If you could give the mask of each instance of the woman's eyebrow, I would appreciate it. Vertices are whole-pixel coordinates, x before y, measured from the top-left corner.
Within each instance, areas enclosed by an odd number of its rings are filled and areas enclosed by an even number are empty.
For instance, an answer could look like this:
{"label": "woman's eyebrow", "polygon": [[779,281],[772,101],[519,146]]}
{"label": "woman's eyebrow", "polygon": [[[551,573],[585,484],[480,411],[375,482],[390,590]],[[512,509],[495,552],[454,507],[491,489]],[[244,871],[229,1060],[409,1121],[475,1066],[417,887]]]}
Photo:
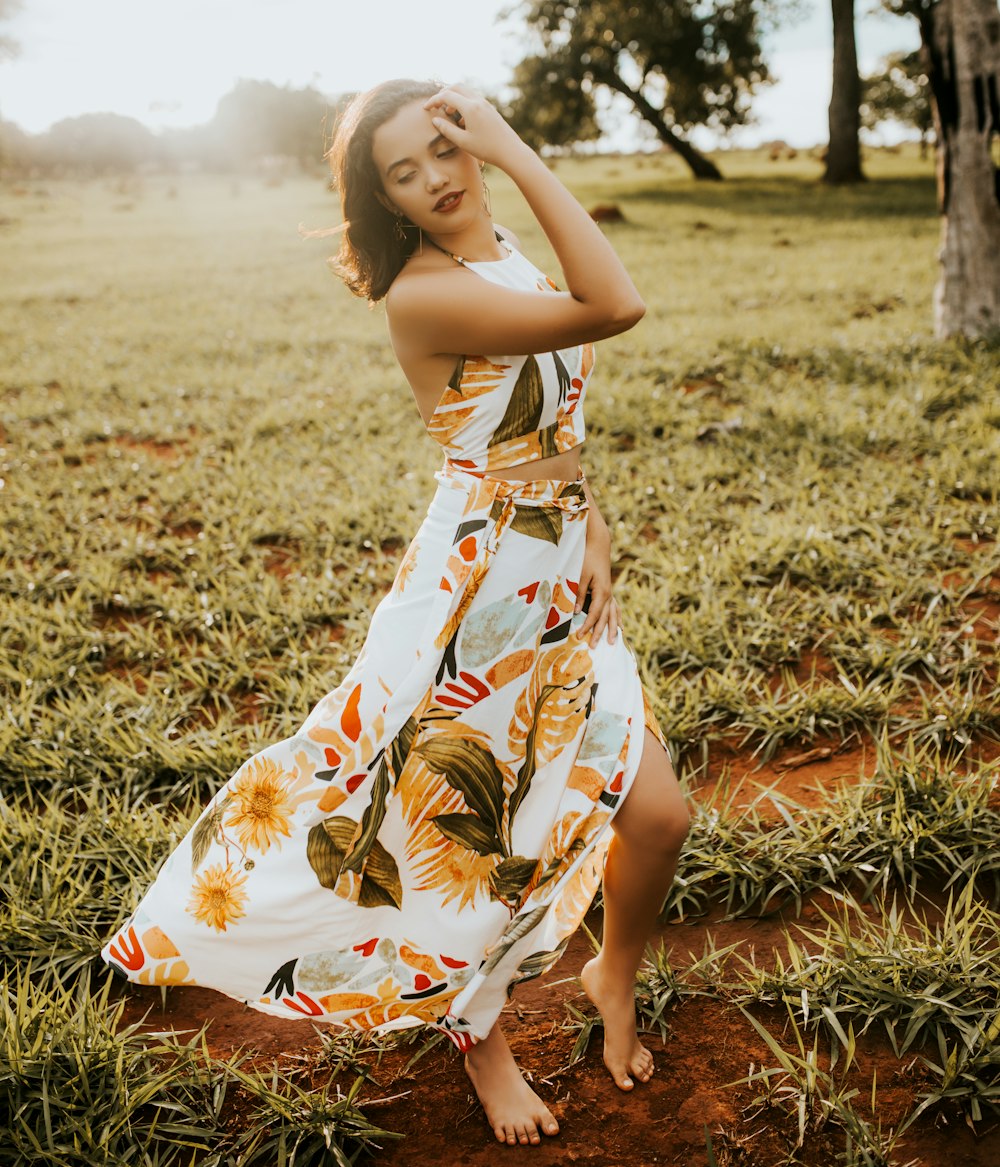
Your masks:
{"label": "woman's eyebrow", "polygon": [[[410,157],[405,157],[394,162],[386,168],[385,173],[387,177],[395,168],[407,164],[413,164],[413,159]],[[444,135],[439,133],[428,143],[427,151],[432,151],[443,141],[447,141]]]}

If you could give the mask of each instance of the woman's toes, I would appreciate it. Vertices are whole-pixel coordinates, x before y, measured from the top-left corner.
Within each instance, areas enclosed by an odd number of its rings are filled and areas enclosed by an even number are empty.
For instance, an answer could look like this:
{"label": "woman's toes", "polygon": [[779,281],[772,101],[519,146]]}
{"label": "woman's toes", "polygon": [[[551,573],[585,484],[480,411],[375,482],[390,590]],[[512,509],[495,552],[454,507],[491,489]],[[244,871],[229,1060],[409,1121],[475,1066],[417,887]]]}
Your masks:
{"label": "woman's toes", "polygon": [[546,1133],[550,1135],[554,1135],[558,1133],[559,1129],[558,1124],[553,1117],[549,1116],[544,1122],[544,1128]]}

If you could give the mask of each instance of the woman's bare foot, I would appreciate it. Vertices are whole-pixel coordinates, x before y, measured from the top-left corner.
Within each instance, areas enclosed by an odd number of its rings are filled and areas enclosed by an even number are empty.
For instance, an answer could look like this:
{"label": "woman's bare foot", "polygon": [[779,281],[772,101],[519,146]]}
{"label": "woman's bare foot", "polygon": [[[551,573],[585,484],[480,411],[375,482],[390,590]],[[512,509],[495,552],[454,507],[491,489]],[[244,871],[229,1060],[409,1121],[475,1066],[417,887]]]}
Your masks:
{"label": "woman's bare foot", "polygon": [[634,984],[614,984],[605,976],[599,955],[587,962],[581,972],[581,982],[588,997],[600,1013],[604,1028],[604,1062],[616,1084],[623,1090],[632,1090],[634,1085],[631,1075],[646,1083],[654,1073],[653,1055],[639,1042],[636,1031]]}
{"label": "woman's bare foot", "polygon": [[541,1143],[540,1131],[553,1136],[560,1131],[556,1120],[537,1094],[528,1086],[515,1061],[498,1022],[486,1038],[476,1043],[465,1056],[465,1068],[498,1140],[511,1145]]}

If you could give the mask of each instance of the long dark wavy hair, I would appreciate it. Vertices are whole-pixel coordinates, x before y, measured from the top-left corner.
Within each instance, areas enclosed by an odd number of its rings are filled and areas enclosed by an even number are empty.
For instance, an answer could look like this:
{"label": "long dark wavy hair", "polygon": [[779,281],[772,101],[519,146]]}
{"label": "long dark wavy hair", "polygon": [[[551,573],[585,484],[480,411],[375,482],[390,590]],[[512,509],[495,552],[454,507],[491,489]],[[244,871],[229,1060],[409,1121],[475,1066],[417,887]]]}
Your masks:
{"label": "long dark wavy hair", "polygon": [[339,119],[327,157],[332,171],[334,188],[339,192],[344,220],[341,247],[330,263],[355,295],[367,298],[373,304],[381,299],[418,244],[419,230],[403,218],[404,238],[399,237],[396,218],[375,196],[384,189],[372,156],[373,137],[377,129],[411,101],[428,99],[443,87],[440,82],[399,79],[385,82],[352,98]]}

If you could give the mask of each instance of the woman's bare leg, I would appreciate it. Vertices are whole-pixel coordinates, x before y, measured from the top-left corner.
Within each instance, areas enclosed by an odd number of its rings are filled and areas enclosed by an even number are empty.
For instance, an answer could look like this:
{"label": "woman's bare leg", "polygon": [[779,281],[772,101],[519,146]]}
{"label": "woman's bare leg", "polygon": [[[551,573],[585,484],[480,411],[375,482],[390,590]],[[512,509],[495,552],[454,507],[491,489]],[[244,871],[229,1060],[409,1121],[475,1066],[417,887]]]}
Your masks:
{"label": "woman's bare leg", "polygon": [[540,1131],[551,1136],[559,1132],[558,1125],[553,1115],[524,1079],[514,1059],[498,1021],[485,1039],[477,1042],[465,1056],[465,1067],[498,1140],[511,1145],[541,1142]]}
{"label": "woman's bare leg", "polygon": [[670,760],[647,726],[641,760],[635,779],[612,823],[615,832],[608,851],[603,882],[604,916],[602,951],[583,967],[581,978],[586,993],[602,1016],[605,1036],[604,1061],[615,1082],[623,1091],[634,1088],[633,1076],[644,1082],[653,1074],[653,1058],[637,1038],[634,996],[635,976],[676,868],[679,851],[688,831],[689,816]]}

